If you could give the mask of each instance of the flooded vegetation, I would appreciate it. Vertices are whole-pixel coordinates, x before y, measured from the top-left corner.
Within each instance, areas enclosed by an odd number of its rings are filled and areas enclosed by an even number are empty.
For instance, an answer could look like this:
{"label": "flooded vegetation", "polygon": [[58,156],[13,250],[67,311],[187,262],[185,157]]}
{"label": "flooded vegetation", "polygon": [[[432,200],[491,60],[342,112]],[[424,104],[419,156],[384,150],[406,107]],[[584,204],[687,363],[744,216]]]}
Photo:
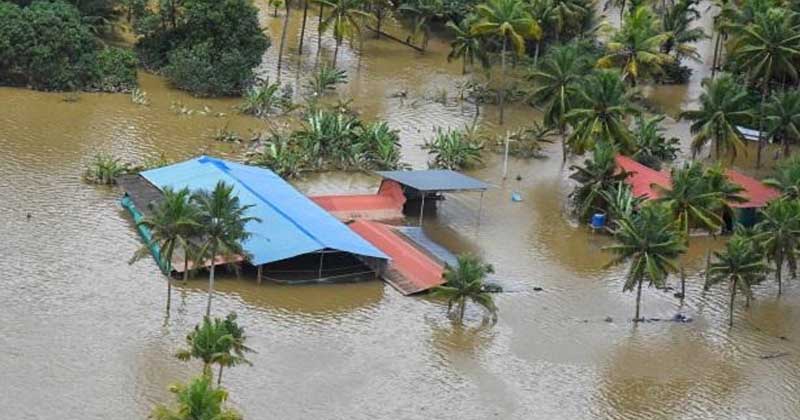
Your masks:
{"label": "flooded vegetation", "polygon": [[[253,72],[264,84],[249,90],[230,80],[203,89],[242,90],[245,97],[195,97],[163,78],[140,70],[133,94],[80,92],[65,100],[66,94],[0,86],[0,143],[0,217],[3,287],[0,296],[3,349],[0,407],[18,418],[145,418],[179,409],[177,397],[207,393],[219,412],[251,418],[689,419],[800,418],[797,393],[800,376],[800,286],[793,275],[794,254],[780,251],[787,240],[755,241],[756,232],[737,231],[735,236],[694,235],[706,219],[721,226],[722,212],[701,217],[679,204],[683,198],[668,194],[668,212],[654,209],[613,237],[588,228],[588,218],[575,217],[573,167],[601,161],[597,130],[579,127],[598,107],[568,116],[509,91],[495,96],[504,74],[517,83],[538,79],[510,58],[503,72],[497,62],[488,78],[476,77],[483,58],[468,51],[448,62],[452,41],[469,42],[469,31],[456,36],[423,18],[426,1],[408,2],[407,26],[388,18],[370,25],[395,39],[365,29],[363,42],[352,42],[318,15],[318,3],[305,10],[257,3],[257,20],[272,42]],[[453,308],[465,325],[449,321],[447,300],[430,296],[404,297],[383,282],[289,285],[257,281],[253,275],[217,269],[213,311],[217,315],[236,313],[235,323],[246,330],[246,342],[222,319],[201,325],[209,298],[205,273],[174,283],[171,316],[164,318],[165,285],[160,268],[153,262],[127,263],[142,244],[133,221],[119,205],[120,191],[112,186],[85,184],[84,174],[105,185],[118,173],[208,154],[240,162],[248,157],[294,178],[291,182],[306,194],[374,193],[380,180],[364,171],[346,172],[354,155],[341,149],[323,173],[282,159],[303,161],[289,136],[310,132],[314,116],[303,109],[311,100],[333,117],[359,120],[361,128],[347,135],[347,143],[367,133],[387,139],[365,168],[455,166],[495,186],[483,194],[451,194],[424,218],[424,233],[453,252],[478,256],[495,271],[480,264],[481,277],[503,289],[486,301],[483,288]],[[653,67],[634,72],[627,48],[612,48],[596,56],[607,66],[629,70],[615,79],[606,69],[593,75],[591,98],[626,119],[628,105],[665,114],[663,120],[642,119],[619,136],[619,122],[605,125],[601,135],[640,151],[678,180],[682,171],[706,173],[707,186],[715,182],[713,165],[684,166],[685,161],[719,152],[735,169],[770,181],[786,197],[797,198],[800,162],[795,158],[772,171],[784,151],[782,145],[741,142],[707,125],[702,111],[677,122],[682,112],[749,100],[757,110],[763,88],[775,122],[791,102],[776,84],[758,83],[760,76],[780,80],[782,74],[752,76],[757,95],[742,100],[725,88],[725,75],[701,85],[723,53],[708,1],[696,5],[702,16],[682,29],[703,28],[710,37],[690,41],[693,51],[675,41],[660,54],[699,58],[682,62],[692,71],[685,85],[650,84]],[[630,263],[643,252],[611,253],[608,246],[636,242],[637,235],[668,246],[661,255],[679,269],[669,276],[631,277]],[[585,190],[586,217],[603,201],[621,220],[628,211],[609,157],[607,165],[586,170],[603,188]],[[231,335],[230,358],[212,361],[194,349],[197,325],[209,334]],[[798,226],[795,204],[766,208],[773,226]],[[630,28],[650,26],[659,15],[642,12],[621,19]],[[665,218],[685,220],[686,234],[653,229]],[[544,70],[553,63],[552,49],[530,39]],[[616,28],[606,37],[622,46],[639,39]],[[579,35],[590,22],[564,19],[566,34]],[[226,395],[212,379],[195,379],[205,369],[221,373]],[[611,27],[620,28],[619,8],[606,11]],[[335,59],[339,74],[323,74],[321,63]],[[763,18],[780,28],[786,18],[774,12]],[[502,145],[507,136],[515,141],[505,164]],[[617,95],[636,85],[640,98]],[[783,268],[781,286],[767,269]],[[550,120],[554,128],[548,133],[533,124]],[[777,138],[795,142],[789,129]],[[627,258],[622,264],[610,264],[617,255]],[[653,272],[672,271],[666,263]],[[686,70],[666,72],[679,78]]]}

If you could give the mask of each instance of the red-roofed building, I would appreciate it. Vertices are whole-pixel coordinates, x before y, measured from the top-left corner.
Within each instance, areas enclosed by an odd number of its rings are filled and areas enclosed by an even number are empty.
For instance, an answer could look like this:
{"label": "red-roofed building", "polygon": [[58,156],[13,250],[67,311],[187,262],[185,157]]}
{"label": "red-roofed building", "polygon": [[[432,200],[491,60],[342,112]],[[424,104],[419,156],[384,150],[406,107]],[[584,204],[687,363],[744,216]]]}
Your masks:
{"label": "red-roofed building", "polygon": [[651,186],[656,185],[666,188],[671,188],[671,179],[669,174],[652,169],[639,163],[627,156],[617,155],[615,159],[618,168],[630,175],[624,180],[632,189],[634,196],[639,197],[644,197],[648,199],[658,198],[658,192]]}
{"label": "red-roofed building", "polygon": [[762,182],[733,170],[728,169],[726,174],[730,181],[741,186],[744,190],[740,195],[749,201],[741,203],[731,203],[731,207],[738,208],[761,208],[766,206],[768,202],[779,197],[781,192],[773,188],[766,186]]}

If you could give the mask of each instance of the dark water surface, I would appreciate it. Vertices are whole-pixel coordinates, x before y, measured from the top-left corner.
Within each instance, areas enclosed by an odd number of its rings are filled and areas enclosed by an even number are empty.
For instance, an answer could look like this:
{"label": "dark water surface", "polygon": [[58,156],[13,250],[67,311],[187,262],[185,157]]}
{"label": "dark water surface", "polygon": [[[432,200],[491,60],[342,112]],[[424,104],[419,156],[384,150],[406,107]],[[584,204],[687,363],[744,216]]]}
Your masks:
{"label": "dark water surface", "polygon": [[[737,304],[735,328],[727,329],[727,295],[724,288],[702,294],[700,274],[707,249],[720,246],[722,240],[695,238],[685,262],[689,275],[688,298],[682,306],[669,292],[645,291],[642,310],[647,317],[668,318],[680,312],[695,319],[693,323],[650,322],[633,326],[634,294],[622,294],[624,268],[605,269],[607,238],[571,224],[562,212],[569,183],[556,144],[546,160],[511,161],[508,181],[501,180],[501,160],[489,154],[486,167],[472,174],[498,186],[485,195],[481,224],[477,224],[478,195],[451,195],[437,214],[425,220],[426,233],[452,249],[477,253],[496,266],[496,279],[509,293],[496,295],[501,317],[494,328],[478,328],[481,313],[470,307],[467,329],[451,326],[442,304],[425,297],[403,297],[383,283],[302,286],[256,285],[253,278],[224,277],[219,283],[214,313],[237,312],[248,332],[254,366],[227,370],[223,382],[230,390],[233,404],[251,419],[715,419],[800,419],[800,285],[790,279],[780,300],[772,283],[760,287],[750,309]],[[166,386],[199,373],[200,365],[183,363],[171,356],[204,311],[204,280],[176,286],[172,317],[164,323],[165,283],[151,260],[130,265],[126,262],[141,243],[130,220],[117,204],[118,191],[84,185],[79,175],[96,151],[107,151],[134,161],[163,152],[175,160],[206,152],[236,159],[242,148],[217,143],[210,137],[224,125],[242,134],[265,129],[265,122],[234,115],[235,100],[200,100],[170,89],[155,76],[141,75],[142,87],[153,102],[147,107],[134,105],[126,95],[83,94],[77,102],[63,102],[62,95],[0,88],[0,274],[1,417],[19,419],[144,419],[154,404],[172,399]],[[424,56],[393,42],[367,40],[360,64],[357,52],[344,45],[339,60],[348,71],[350,83],[341,90],[367,118],[381,117],[401,131],[404,161],[423,168],[427,155],[418,147],[436,126],[460,127],[472,120],[472,109],[453,100],[444,105],[429,100],[440,87],[453,91],[461,79],[459,63],[445,64],[447,42],[436,38]],[[378,180],[363,175],[321,174],[296,183],[304,192],[374,191]],[[699,69],[689,86],[659,87],[650,93],[651,100],[673,115],[697,99],[704,67]],[[309,38],[303,65],[295,56],[300,13],[295,10],[289,33],[290,57],[283,78],[292,81],[314,65],[316,39]],[[275,41],[261,74],[274,76],[280,24],[262,16]],[[508,128],[537,119],[528,107],[511,107]],[[197,111],[209,106],[210,114],[180,115],[170,110],[174,101]],[[688,127],[673,122],[670,131],[688,140]],[[525,200],[512,204],[509,194],[518,190]],[[495,109],[481,115],[493,127]],[[324,38],[325,55],[333,50],[333,40]],[[391,97],[400,89],[409,91],[406,99]],[[784,352],[789,355],[765,360],[760,356]],[[700,48],[710,58],[708,42]]]}

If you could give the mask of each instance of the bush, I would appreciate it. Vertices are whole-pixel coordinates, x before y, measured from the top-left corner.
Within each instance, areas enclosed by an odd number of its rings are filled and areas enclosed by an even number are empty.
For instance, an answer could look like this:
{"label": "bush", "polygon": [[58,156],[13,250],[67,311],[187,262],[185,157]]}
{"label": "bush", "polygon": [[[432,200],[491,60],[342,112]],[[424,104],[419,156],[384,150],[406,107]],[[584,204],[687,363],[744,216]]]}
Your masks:
{"label": "bush", "polygon": [[137,85],[137,78],[136,67],[137,59],[132,51],[120,48],[110,47],[103,50],[98,54],[95,69],[96,73],[93,87],[98,90],[112,92],[131,92]]}
{"label": "bush", "polygon": [[470,168],[482,164],[481,152],[483,148],[483,143],[464,135],[464,133],[460,131],[437,129],[434,139],[423,146],[434,159],[428,163],[430,168],[458,170]]}
{"label": "bush", "polygon": [[124,83],[126,90],[135,85],[135,61],[130,54],[118,49],[104,50],[75,7],[62,1],[47,2],[37,1],[24,8],[5,2],[0,3],[0,84],[23,84],[39,90],[67,90],[86,89],[119,90],[119,83]]}
{"label": "bush", "polygon": [[252,69],[260,63],[263,55],[269,45],[269,40],[262,32],[257,19],[257,9],[246,0],[196,0],[176,5],[178,11],[173,15],[170,7],[161,7],[155,15],[147,14],[138,17],[136,28],[143,36],[136,45],[142,62],[149,69],[163,72],[174,86],[204,96],[240,95],[253,76]]}

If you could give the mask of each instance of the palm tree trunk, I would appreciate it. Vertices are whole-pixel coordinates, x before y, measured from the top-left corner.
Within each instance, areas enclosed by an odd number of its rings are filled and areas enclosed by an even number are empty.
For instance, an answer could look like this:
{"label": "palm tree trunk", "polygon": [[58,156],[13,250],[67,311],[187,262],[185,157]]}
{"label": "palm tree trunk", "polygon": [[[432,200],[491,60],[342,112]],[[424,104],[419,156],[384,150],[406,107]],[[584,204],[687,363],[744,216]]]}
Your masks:
{"label": "palm tree trunk", "polygon": [[711,67],[711,77],[713,81],[716,73],[717,66],[717,62],[719,57],[719,50],[720,50],[722,34],[721,31],[718,31],[716,40],[714,50]]}
{"label": "palm tree trunk", "polygon": [[622,0],[620,8],[620,25],[621,27],[623,23],[624,11],[625,13],[626,0]]}
{"label": "palm tree trunk", "polygon": [[789,144],[787,140],[787,136],[785,135],[784,135],[781,140],[783,148],[783,158],[785,159],[789,157],[790,150],[789,149]]}
{"label": "palm tree trunk", "polygon": [[634,322],[639,322],[640,318],[640,304],[641,300],[642,284],[642,279],[639,279],[637,287],[636,307]]}
{"label": "palm tree trunk", "polygon": [[465,55],[462,59],[462,75],[465,75],[467,71],[467,59]]}
{"label": "palm tree trunk", "polygon": [[285,3],[286,12],[283,21],[283,25],[281,33],[281,39],[279,49],[279,54],[277,68],[277,82],[279,83],[281,79],[282,60],[283,56],[284,48],[288,26],[290,14],[290,1],[286,0]]}
{"label": "palm tree trunk", "polygon": [[537,40],[536,43],[535,47],[534,62],[534,66],[535,68],[538,64],[538,61],[540,49],[540,40]]}
{"label": "palm tree trunk", "polygon": [[214,287],[215,273],[216,252],[216,248],[212,248],[211,257],[211,263],[209,275],[209,283],[208,292],[207,305],[206,316],[210,317],[211,306]]}
{"label": "palm tree trunk", "polygon": [[466,304],[466,298],[462,297],[459,304],[459,313],[458,320],[459,324],[463,324],[463,320],[465,312]]}
{"label": "palm tree trunk", "polygon": [[171,291],[172,287],[171,280],[168,275],[167,277],[168,291],[166,306],[166,310],[167,316],[169,315],[171,306]]}
{"label": "palm tree trunk", "polygon": [[503,126],[504,120],[504,105],[505,99],[506,65],[507,36],[503,35],[503,40],[501,58],[501,68],[502,78],[500,91],[499,96],[499,124]]}
{"label": "palm tree trunk", "polygon": [[320,4],[318,22],[318,33],[317,50],[317,54],[318,58],[321,53],[322,31],[322,26],[324,11],[324,6],[321,2]]}
{"label": "palm tree trunk", "polygon": [[768,80],[765,80],[763,83],[761,99],[759,115],[759,131],[757,153],[757,158],[756,167],[758,170],[761,166],[762,152],[764,140],[763,131],[764,109],[764,104],[766,99],[768,88]]}
{"label": "palm tree trunk", "polygon": [[383,14],[382,12],[378,14],[377,13],[376,24],[376,33],[375,38],[380,40],[382,22],[383,18]]}
{"label": "palm tree trunk", "polygon": [[337,39],[335,44],[335,48],[333,58],[332,65],[335,69],[336,67],[338,54],[341,42],[339,39]]}
{"label": "palm tree trunk", "polygon": [[221,364],[220,363],[219,369],[217,383],[218,388],[221,384],[221,380],[224,366]]}
{"label": "palm tree trunk", "polygon": [[733,319],[734,305],[736,293],[736,287],[738,280],[734,278],[732,283],[731,286],[731,295],[729,309],[729,327],[733,327]]}
{"label": "palm tree trunk", "polygon": [[782,296],[782,273],[783,259],[782,255],[779,255],[776,259],[776,277],[778,284],[778,296]]}
{"label": "palm tree trunk", "polygon": [[560,124],[559,128],[561,139],[562,137],[562,163],[565,163],[567,159],[567,143],[566,132],[563,126],[563,124]]}
{"label": "palm tree trunk", "polygon": [[680,269],[681,285],[681,294],[680,298],[682,302],[685,297],[685,295],[686,277],[685,270],[683,266],[682,265]]}
{"label": "palm tree trunk", "polygon": [[298,55],[302,55],[303,48],[304,42],[304,36],[306,27],[307,15],[309,7],[309,0],[305,0],[304,3],[303,15],[301,27],[301,31],[299,44],[298,51]]}
{"label": "palm tree trunk", "polygon": [[189,263],[189,257],[188,250],[184,248],[184,262],[183,281],[184,285],[188,280],[189,271],[188,267]]}

